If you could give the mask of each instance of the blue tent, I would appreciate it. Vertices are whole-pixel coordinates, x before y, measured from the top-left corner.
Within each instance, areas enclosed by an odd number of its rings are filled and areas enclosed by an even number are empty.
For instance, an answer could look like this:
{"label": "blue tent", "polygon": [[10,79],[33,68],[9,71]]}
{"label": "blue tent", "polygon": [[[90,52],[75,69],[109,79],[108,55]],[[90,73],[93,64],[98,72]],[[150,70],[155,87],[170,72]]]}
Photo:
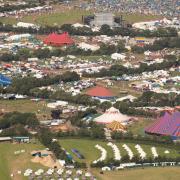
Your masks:
{"label": "blue tent", "polygon": [[7,77],[1,74],[0,75],[0,85],[6,86],[11,84],[11,80]]}

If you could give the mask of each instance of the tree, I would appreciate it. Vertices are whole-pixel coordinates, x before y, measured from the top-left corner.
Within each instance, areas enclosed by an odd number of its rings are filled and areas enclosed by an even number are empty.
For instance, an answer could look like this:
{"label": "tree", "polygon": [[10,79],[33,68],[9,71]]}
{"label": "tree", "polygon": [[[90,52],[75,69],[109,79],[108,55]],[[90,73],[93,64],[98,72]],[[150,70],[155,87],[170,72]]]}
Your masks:
{"label": "tree", "polygon": [[60,118],[60,114],[62,114],[62,110],[58,109],[54,110],[51,110],[51,117],[54,119],[59,119]]}
{"label": "tree", "polygon": [[112,103],[108,101],[105,101],[101,103],[99,107],[104,111],[108,109],[112,106]]}
{"label": "tree", "polygon": [[80,77],[78,73],[77,75],[77,73],[73,71],[73,72],[68,71],[64,73],[61,79],[61,80],[65,82],[76,81],[80,80]]}
{"label": "tree", "polygon": [[117,53],[121,53],[126,51],[127,49],[126,50],[125,45],[123,41],[119,41],[117,46],[116,47],[117,51],[116,49]]}
{"label": "tree", "polygon": [[49,146],[52,142],[53,134],[46,128],[41,128],[38,135],[39,137],[40,142],[44,145],[47,146]]}
{"label": "tree", "polygon": [[124,155],[121,160],[122,162],[126,162],[126,163],[130,161],[129,156],[128,155]]}
{"label": "tree", "polygon": [[92,138],[96,138],[103,139],[105,137],[104,132],[104,130],[102,126],[98,125],[94,125],[91,129],[91,136]]}
{"label": "tree", "polygon": [[65,32],[69,32],[67,33],[72,34],[74,30],[72,25],[70,24],[64,24],[61,26],[61,30]]}
{"label": "tree", "polygon": [[138,46],[134,45],[136,46],[132,46],[131,51],[132,49],[132,52],[140,54],[144,52],[145,51],[143,47]]}
{"label": "tree", "polygon": [[22,48],[24,49],[20,49],[17,54],[20,58],[20,60],[25,60],[30,57],[31,57],[30,50],[27,48]]}
{"label": "tree", "polygon": [[44,59],[50,57],[50,50],[47,48],[43,49],[39,49],[35,50],[34,55],[40,59]]}
{"label": "tree", "polygon": [[105,24],[101,26],[100,30],[101,34],[108,35],[112,35],[113,33],[113,32],[109,25]]}
{"label": "tree", "polygon": [[12,112],[5,114],[1,120],[0,121],[0,128],[5,129],[15,125],[20,124],[25,126],[27,125],[32,128],[35,128],[39,126],[39,122],[35,114],[31,113],[25,113],[15,112]]}
{"label": "tree", "polygon": [[1,60],[7,62],[13,61],[14,59],[14,58],[13,54],[9,53],[3,53],[1,56]]}
{"label": "tree", "polygon": [[11,136],[9,137],[16,136],[28,136],[29,134],[27,130],[25,129],[23,125],[19,124],[12,126],[9,128],[3,130],[1,134],[1,136]]}
{"label": "tree", "polygon": [[115,46],[113,45],[108,45],[103,43],[100,45],[100,49],[98,51],[101,53],[99,54],[105,55],[109,55],[115,52],[116,50]]}

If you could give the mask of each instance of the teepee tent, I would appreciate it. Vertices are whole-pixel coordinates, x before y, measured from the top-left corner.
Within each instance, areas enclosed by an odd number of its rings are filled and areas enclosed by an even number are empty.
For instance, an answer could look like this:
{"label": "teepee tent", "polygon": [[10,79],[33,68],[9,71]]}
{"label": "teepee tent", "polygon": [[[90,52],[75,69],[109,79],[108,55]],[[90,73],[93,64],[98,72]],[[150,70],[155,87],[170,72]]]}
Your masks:
{"label": "teepee tent", "polygon": [[98,123],[104,124],[113,123],[111,122],[116,121],[122,123],[123,125],[127,123],[130,119],[131,117],[128,116],[121,113],[120,112],[119,110],[113,107],[109,108],[111,109],[106,110],[106,112],[102,115],[94,119],[95,122]]}

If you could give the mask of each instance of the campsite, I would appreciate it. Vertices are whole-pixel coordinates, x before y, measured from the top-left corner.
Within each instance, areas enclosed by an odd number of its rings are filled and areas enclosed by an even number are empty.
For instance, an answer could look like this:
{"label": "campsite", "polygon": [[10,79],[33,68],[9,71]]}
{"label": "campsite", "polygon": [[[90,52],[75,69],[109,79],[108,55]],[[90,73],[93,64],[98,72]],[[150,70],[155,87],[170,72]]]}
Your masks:
{"label": "campsite", "polygon": [[175,180],[180,178],[180,93],[180,30],[179,1],[157,0],[138,0],[134,1],[114,0],[95,0],[91,1],[77,0],[37,0],[1,0],[0,5],[0,150],[0,180],[47,180],[120,180],[144,179],[149,180]]}
{"label": "campsite", "polygon": [[[34,171],[39,169],[37,168],[41,168],[45,170],[48,169],[43,166],[39,164],[34,163],[30,162],[31,158],[30,152],[35,149],[40,149],[44,147],[38,143],[36,144],[12,144],[6,143],[6,147],[5,145],[4,147],[2,143],[0,144],[1,148],[1,162],[4,162],[4,158],[6,159],[8,156],[8,163],[4,164],[0,164],[1,170],[5,174],[2,174],[5,179],[9,179],[9,173],[12,173],[17,174],[17,171],[22,171],[22,173],[28,168],[30,168],[34,170]],[[108,158],[113,158],[112,149],[106,145],[108,143],[104,142],[84,139],[61,139],[60,142],[65,149],[69,152],[71,152],[71,149],[75,147],[84,155],[85,159],[86,160],[81,160],[89,163],[89,164],[94,160],[99,157],[99,151],[95,149],[94,145],[99,144],[106,148],[108,152]],[[104,175],[99,174],[97,170],[92,170],[95,176],[96,174],[98,178],[100,178],[115,177],[121,175],[123,179],[124,178],[129,176],[129,178],[133,175],[137,180],[139,176],[139,174],[142,170],[143,173],[150,172],[155,170],[155,174],[154,175],[159,177],[161,179],[163,178],[162,174],[165,170],[170,172],[169,173],[168,177],[173,177],[173,173],[174,175],[178,171],[178,167],[174,168],[171,167],[170,169],[166,167],[150,167],[145,169],[139,168],[126,170],[113,172],[113,174],[109,172],[105,172]],[[178,156],[178,153],[170,147],[166,146],[162,147],[158,147],[158,145],[157,144],[157,149],[159,154],[164,153],[164,150],[169,150],[170,152],[171,153],[167,155],[170,157],[175,156],[173,157]],[[122,155],[126,155],[126,151],[122,148],[123,143],[127,143],[126,144],[133,149],[133,152],[137,153],[134,147],[135,144],[131,143],[121,142],[122,143],[117,143],[117,144],[120,149]],[[151,155],[151,151],[150,149],[151,145],[143,145],[144,150],[150,155]],[[15,151],[22,150],[23,148],[26,152],[16,155],[14,153]],[[27,179],[20,175],[16,175],[16,178],[21,179]],[[72,154],[73,158],[79,160],[77,161],[82,161],[77,158],[77,157]],[[178,179],[178,172],[176,176]],[[18,168],[16,165],[18,162]],[[77,144],[79,144],[78,146],[77,148]],[[158,172],[159,170],[160,168],[160,172]],[[6,171],[3,170],[6,169]]]}

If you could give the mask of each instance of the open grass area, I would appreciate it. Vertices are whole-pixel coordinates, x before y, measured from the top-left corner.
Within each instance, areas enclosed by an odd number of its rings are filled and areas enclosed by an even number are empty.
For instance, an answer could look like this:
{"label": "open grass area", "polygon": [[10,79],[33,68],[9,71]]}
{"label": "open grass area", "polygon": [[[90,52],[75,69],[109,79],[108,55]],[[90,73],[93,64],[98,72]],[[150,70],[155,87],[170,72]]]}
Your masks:
{"label": "open grass area", "polygon": [[[129,86],[131,82],[132,84],[133,82],[134,81],[127,82],[129,81],[112,81],[113,85],[109,87],[108,88],[113,92],[115,96],[119,97],[123,97],[130,94],[131,95],[136,96],[134,97],[138,97],[143,93],[134,89]],[[105,87],[107,86],[107,82],[103,80],[102,81],[98,81],[98,84]]]}
{"label": "open grass area", "polygon": [[[72,155],[75,160],[88,163],[89,164],[100,157],[100,151],[95,148],[94,146],[97,144],[98,144],[105,148],[107,152],[107,158],[113,158],[113,152],[111,148],[112,147],[107,146],[107,142],[96,140],[78,139],[61,139],[60,142],[61,145]],[[180,156],[177,151],[173,149],[169,146],[165,147],[155,145],[157,149],[157,153],[162,156],[172,157],[176,157]],[[134,146],[137,144],[131,143],[127,143],[126,141],[122,141],[122,142],[115,143],[119,148],[121,155],[122,156],[127,155],[127,153],[122,146],[123,144],[127,144],[131,149],[133,151],[134,155],[138,155],[138,153]],[[148,157],[152,157],[151,148],[153,145],[148,145],[140,144],[144,151],[146,152]],[[84,158],[86,159],[82,160],[78,159],[70,150],[74,148],[75,148],[86,157]],[[164,154],[165,149],[166,150],[169,150],[170,152],[168,155]]]}
{"label": "open grass area", "polygon": [[[178,180],[180,176],[180,169],[179,167],[151,168],[147,168],[143,169],[139,168],[131,169],[127,169],[120,171],[116,171],[104,172],[104,174],[99,174],[100,170],[95,168],[91,169],[91,170],[96,177],[100,180],[140,180],[138,179],[147,180]],[[88,163],[88,164],[97,159],[100,157],[100,152],[94,147],[97,143],[98,144],[105,148],[108,154],[108,158],[113,158],[113,153],[112,149],[108,146],[107,147],[107,142],[100,141],[96,140],[78,139],[62,139],[61,138],[60,143],[73,157],[76,161],[84,162]],[[170,148],[172,147],[162,147],[159,145],[160,146],[156,146],[158,154],[163,155],[165,150],[169,150],[170,154],[166,156],[171,157],[175,157],[179,156],[178,152],[173,149]],[[137,144],[122,142],[115,143],[118,147],[122,156],[126,155],[126,151],[121,147],[124,143],[126,144],[130,147],[134,154],[138,154],[134,146]],[[78,149],[80,153],[81,153],[85,156],[85,160],[79,160],[71,151],[72,147]],[[142,145],[141,143],[141,146],[147,154],[148,156],[152,156],[151,149],[152,145]]]}
{"label": "open grass area", "polygon": [[167,167],[161,168],[163,167],[157,167],[159,168],[154,168],[136,169],[129,169],[121,171],[105,172],[103,175],[98,172],[97,170],[93,171],[93,172],[99,180],[179,180],[180,178],[180,168],[178,167]]}
{"label": "open grass area", "polygon": [[91,13],[87,11],[77,10],[67,10],[63,12],[61,11],[60,11],[49,14],[33,15],[24,16],[23,18],[19,19],[15,19],[14,17],[2,18],[1,21],[2,22],[6,24],[15,24],[20,21],[25,22],[36,23],[34,24],[45,26],[43,25],[48,25],[50,26],[66,24],[73,23],[77,23],[77,22],[81,23],[82,21],[82,15],[87,15],[91,14]]}
{"label": "open grass area", "polygon": [[130,131],[134,134],[139,135],[143,135],[141,136],[145,135],[144,128],[147,127],[155,121],[155,119],[151,118],[139,118],[138,116],[138,121],[133,122],[132,124],[127,127],[129,131]]}
{"label": "open grass area", "polygon": [[[46,13],[40,14],[28,15],[23,17],[19,19],[17,19],[14,17],[2,17],[0,21],[6,24],[15,24],[20,21],[24,22],[28,22],[33,23],[40,25],[50,25],[50,26],[66,24],[71,23],[82,23],[82,15],[86,16],[87,15],[91,15],[94,13],[90,11],[81,10],[77,9],[70,9],[62,10],[62,8],[57,8],[55,12],[44,14]],[[143,21],[156,20],[162,18],[161,16],[147,15],[142,15],[137,13],[133,14],[127,14],[125,13],[121,14],[119,13],[115,15],[123,15],[124,20],[128,22],[129,23],[133,23]]]}
{"label": "open grass area", "polygon": [[[130,23],[132,23],[144,21],[157,20],[162,18],[162,16],[150,15],[144,15],[143,13],[143,15],[139,13],[130,14],[124,13],[120,13],[120,15],[123,15],[124,20]],[[118,13],[117,15],[119,15]]]}
{"label": "open grass area", "polygon": [[[47,168],[39,164],[34,163],[30,162],[31,158],[30,152],[34,150],[45,149],[40,143],[34,144],[18,144],[4,143],[0,143],[0,179],[5,180],[10,180],[10,174],[12,173],[15,175],[12,180],[22,180],[27,179],[22,175],[18,175],[16,171],[20,171],[24,172],[24,170],[30,168],[36,170],[40,168],[47,169]],[[153,180],[157,179],[160,180],[174,180],[179,179],[180,176],[178,167],[166,167],[164,168],[156,168],[134,169],[129,170],[117,171],[105,172],[103,175],[99,174],[99,169],[94,168],[90,170],[96,176],[98,180],[117,180],[121,179],[124,180],[131,180],[133,176],[133,180],[140,179],[146,180],[144,179]],[[83,161],[89,164],[100,156],[100,152],[94,147],[97,143],[106,149],[108,153],[108,158],[113,158],[113,153],[111,147],[107,146],[107,142],[97,140],[79,139],[61,139],[60,142],[61,146],[65,148],[69,152],[71,153],[74,159],[78,161]],[[156,146],[158,153],[162,155],[167,148],[170,152],[169,156],[174,157],[179,156],[175,150],[170,147],[166,147]],[[76,148],[85,156],[85,160],[80,160],[75,156],[71,152],[71,148]],[[122,156],[126,154],[126,151],[121,146],[126,142],[120,142],[115,144],[119,147]],[[146,153],[151,156],[150,145],[141,145]],[[126,143],[132,150],[136,155],[137,153],[134,147],[135,144],[131,143]],[[25,152],[15,156],[14,151],[25,150]],[[163,174],[167,174],[168,175],[163,178]],[[153,174],[151,177],[146,174]]]}
{"label": "open grass area", "polygon": [[6,112],[11,112],[15,111],[22,112],[29,112],[36,113],[37,117],[41,120],[46,119],[46,117],[50,116],[50,109],[45,105],[48,104],[44,101],[37,101],[39,102],[28,100],[0,100],[0,110],[2,110],[2,109]]}
{"label": "open grass area", "polygon": [[[10,180],[10,174],[12,173],[15,175],[13,179],[14,180],[19,180],[23,179],[23,176],[17,174],[17,171],[22,171],[22,173],[25,169],[30,168],[35,170],[39,168],[42,168],[42,165],[34,163],[31,162],[31,156],[30,152],[34,150],[43,149],[45,148],[42,145],[38,144],[18,144],[4,143],[0,143],[0,179],[3,180]],[[25,150],[25,153],[22,153],[18,155],[15,155],[14,152],[21,150]]]}

